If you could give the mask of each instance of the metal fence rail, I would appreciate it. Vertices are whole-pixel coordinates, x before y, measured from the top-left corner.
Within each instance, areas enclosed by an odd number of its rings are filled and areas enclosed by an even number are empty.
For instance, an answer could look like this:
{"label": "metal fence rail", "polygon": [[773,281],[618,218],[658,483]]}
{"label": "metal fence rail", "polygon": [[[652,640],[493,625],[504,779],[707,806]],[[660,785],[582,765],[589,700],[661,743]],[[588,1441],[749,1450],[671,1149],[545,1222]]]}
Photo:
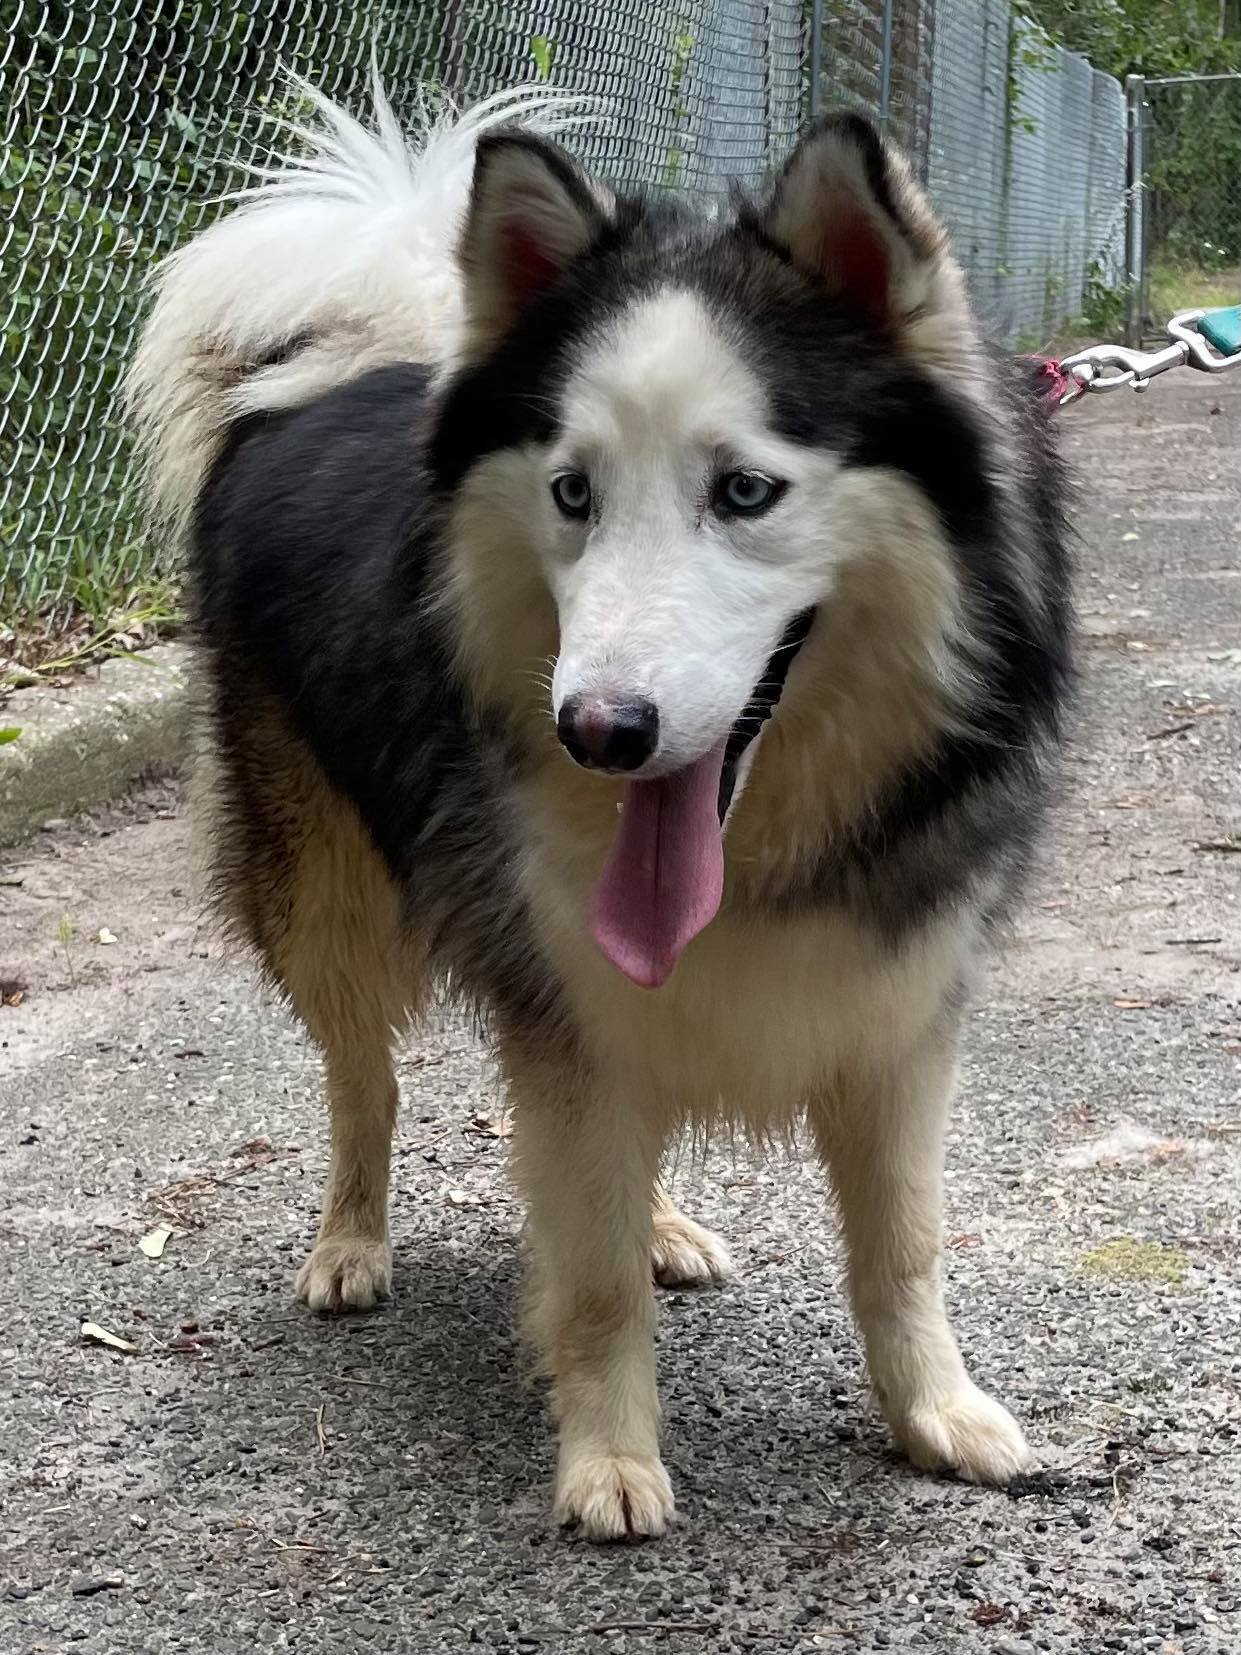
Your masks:
{"label": "metal fence rail", "polygon": [[77,613],[99,620],[169,569],[166,549],[143,536],[130,453],[115,413],[115,393],[142,316],[142,278],[156,260],[214,216],[216,198],[239,180],[222,157],[254,158],[271,138],[255,111],[288,112],[286,69],[298,70],[348,106],[364,108],[372,42],[398,114],[430,83],[467,102],[497,87],[535,78],[605,97],[611,118],[578,141],[584,160],[621,186],[667,187],[714,195],[733,177],[754,183],[769,174],[791,147],[806,110],[849,104],[872,113],[909,152],[947,220],[977,296],[1012,341],[1044,336],[1079,309],[1091,283],[1119,279],[1124,181],[1121,89],[1073,54],[1056,51],[1003,0],[515,0],[269,0],[246,6],[221,0],[0,0],[0,94],[7,112],[0,172],[0,239],[5,275],[0,302],[0,659],[16,650],[4,627],[54,626]]}

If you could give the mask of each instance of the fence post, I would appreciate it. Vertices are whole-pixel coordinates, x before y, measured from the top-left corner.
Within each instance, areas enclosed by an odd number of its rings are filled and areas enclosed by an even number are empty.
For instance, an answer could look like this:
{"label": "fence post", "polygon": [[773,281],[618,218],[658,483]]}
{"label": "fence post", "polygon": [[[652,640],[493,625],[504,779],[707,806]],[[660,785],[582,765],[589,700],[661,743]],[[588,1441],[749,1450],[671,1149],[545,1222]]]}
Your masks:
{"label": "fence post", "polygon": [[822,54],[823,8],[822,0],[814,0],[811,11],[809,53],[809,115],[812,121],[818,117],[822,109]]}
{"label": "fence post", "polygon": [[882,34],[879,107],[878,116],[881,128],[886,133],[890,114],[893,43],[894,0],[884,0],[882,19]]}
{"label": "fence post", "polygon": [[1144,221],[1145,216],[1144,183],[1145,170],[1144,137],[1145,76],[1130,73],[1124,83],[1126,110],[1126,291],[1125,342],[1132,346],[1140,345],[1143,324],[1144,296],[1146,283]]}

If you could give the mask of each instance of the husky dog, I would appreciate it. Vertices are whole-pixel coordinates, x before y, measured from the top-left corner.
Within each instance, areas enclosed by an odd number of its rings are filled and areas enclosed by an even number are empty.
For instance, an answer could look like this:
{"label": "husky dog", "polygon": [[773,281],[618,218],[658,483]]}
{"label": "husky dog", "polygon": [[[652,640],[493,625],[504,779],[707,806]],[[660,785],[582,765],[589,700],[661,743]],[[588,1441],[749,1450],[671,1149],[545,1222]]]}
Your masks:
{"label": "husky dog", "polygon": [[365,1307],[389,1289],[388,1162],[397,1098],[391,1047],[445,989],[483,1014],[515,1109],[515,1164],[529,1216],[528,1329],[552,1385],[561,1438],[554,1513],[595,1539],[660,1533],[674,1508],[660,1453],[652,1278],[708,1281],[727,1272],[724,1245],[673,1207],[657,1178],[671,1136],[723,1120],[765,1139],[806,1123],[836,1191],[869,1373],[896,1445],[917,1465],[1002,1484],[1029,1459],[1019,1426],[970,1380],[945,1313],[941,1284],[942,1154],[963,999],[990,928],[1012,897],[1041,807],[1068,671],[1068,598],[1058,470],[1033,374],[983,345],[943,233],[905,164],[860,117],[832,115],[807,133],[772,186],[707,217],[678,202],[616,195],[553,142],[564,103],[517,90],[405,141],[383,100],[373,132],[322,100],[311,148],[165,265],[128,389],[161,513],[186,536],[213,751],[213,879],[223,909],[324,1052],[333,1146],[319,1235],[295,1285],[314,1309]]}

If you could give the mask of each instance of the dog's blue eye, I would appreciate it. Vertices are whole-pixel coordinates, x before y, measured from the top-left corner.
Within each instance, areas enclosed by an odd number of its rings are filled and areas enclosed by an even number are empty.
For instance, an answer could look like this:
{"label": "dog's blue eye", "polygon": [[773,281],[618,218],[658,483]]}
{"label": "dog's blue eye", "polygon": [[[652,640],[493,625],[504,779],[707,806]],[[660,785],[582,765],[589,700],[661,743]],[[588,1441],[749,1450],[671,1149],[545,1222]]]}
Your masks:
{"label": "dog's blue eye", "polygon": [[720,478],[715,491],[716,508],[739,515],[753,515],[761,512],[773,504],[784,486],[756,472],[737,471],[726,474]]}
{"label": "dog's blue eye", "polygon": [[551,492],[558,507],[565,515],[575,518],[586,518],[589,514],[592,502],[592,494],[588,479],[581,473],[566,473],[554,479],[551,485]]}

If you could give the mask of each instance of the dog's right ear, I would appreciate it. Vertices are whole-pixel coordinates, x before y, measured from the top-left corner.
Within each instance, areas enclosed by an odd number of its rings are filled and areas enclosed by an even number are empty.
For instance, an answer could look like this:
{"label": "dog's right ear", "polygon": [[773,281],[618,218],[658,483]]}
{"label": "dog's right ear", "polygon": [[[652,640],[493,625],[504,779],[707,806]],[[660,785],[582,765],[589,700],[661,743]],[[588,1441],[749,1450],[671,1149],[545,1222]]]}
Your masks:
{"label": "dog's right ear", "polygon": [[558,279],[568,264],[591,246],[612,220],[615,199],[557,146],[530,134],[512,133],[484,137],[478,142],[471,199],[459,253],[465,280],[468,353],[474,356],[492,347],[512,325],[517,315]]}
{"label": "dog's right ear", "polygon": [[876,129],[866,120],[850,112],[827,115],[801,141],[787,163],[769,206],[765,228],[808,276],[879,323],[897,327],[937,303],[936,280],[946,255],[946,238],[902,157],[882,142]]}

